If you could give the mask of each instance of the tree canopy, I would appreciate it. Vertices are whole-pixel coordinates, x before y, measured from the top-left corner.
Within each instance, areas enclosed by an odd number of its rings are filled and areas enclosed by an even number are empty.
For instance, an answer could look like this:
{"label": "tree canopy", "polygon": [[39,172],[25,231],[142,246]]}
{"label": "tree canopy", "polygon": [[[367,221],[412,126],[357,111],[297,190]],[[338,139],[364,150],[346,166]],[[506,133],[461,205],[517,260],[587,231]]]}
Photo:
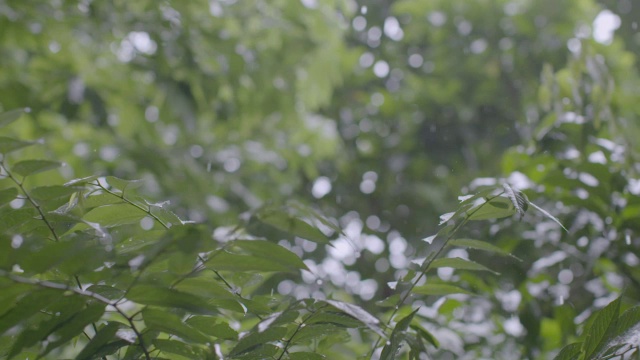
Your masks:
{"label": "tree canopy", "polygon": [[0,359],[432,359],[628,359],[638,355],[640,280],[640,144],[639,6],[630,0],[429,0],[272,0],[268,1],[200,0],[182,1],[0,0]]}

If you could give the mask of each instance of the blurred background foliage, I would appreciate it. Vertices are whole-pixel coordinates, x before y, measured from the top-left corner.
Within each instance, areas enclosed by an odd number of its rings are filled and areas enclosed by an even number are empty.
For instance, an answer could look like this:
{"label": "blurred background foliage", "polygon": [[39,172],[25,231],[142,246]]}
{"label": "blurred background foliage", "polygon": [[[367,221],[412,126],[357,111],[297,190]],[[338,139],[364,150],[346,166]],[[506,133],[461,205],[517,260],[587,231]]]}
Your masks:
{"label": "blurred background foliage", "polygon": [[[21,138],[44,138],[51,156],[68,164],[56,175],[61,181],[96,174],[146,179],[141,192],[155,200],[171,200],[171,209],[185,219],[210,224],[218,237],[240,222],[250,231],[289,248],[303,258],[312,272],[290,277],[267,277],[253,294],[275,292],[296,297],[335,298],[357,303],[384,319],[385,310],[374,303],[393,293],[387,283],[401,278],[426,245],[419,240],[436,232],[439,215],[457,207],[456,197],[504,178],[562,220],[569,232],[535,215],[470,226],[467,236],[489,240],[524,260],[497,259],[457,248],[454,255],[487,263],[502,276],[480,276],[440,269],[434,277],[456,282],[484,296],[415,297],[413,307],[422,306],[417,315],[441,342],[434,358],[546,358],[576,337],[585,318],[626,290],[627,302],[640,298],[639,246],[640,188],[638,157],[640,80],[638,63],[640,6],[630,0],[428,0],[276,0],[266,1],[202,0],[182,1],[0,0],[0,110],[29,106],[28,120],[13,128]],[[284,234],[256,223],[251,211],[268,204],[296,209],[296,204],[310,205],[332,219],[345,233],[334,237],[332,249]]]}

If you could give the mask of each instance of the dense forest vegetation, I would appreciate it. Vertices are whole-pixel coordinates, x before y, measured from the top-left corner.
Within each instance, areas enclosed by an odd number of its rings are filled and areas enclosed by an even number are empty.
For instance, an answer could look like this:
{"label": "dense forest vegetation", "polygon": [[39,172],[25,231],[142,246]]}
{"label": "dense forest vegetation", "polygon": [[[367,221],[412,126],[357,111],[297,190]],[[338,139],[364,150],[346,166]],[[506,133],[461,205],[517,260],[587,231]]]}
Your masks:
{"label": "dense forest vegetation", "polygon": [[13,359],[575,359],[640,359],[640,125],[640,5],[632,0],[161,0],[0,0],[0,358]]}

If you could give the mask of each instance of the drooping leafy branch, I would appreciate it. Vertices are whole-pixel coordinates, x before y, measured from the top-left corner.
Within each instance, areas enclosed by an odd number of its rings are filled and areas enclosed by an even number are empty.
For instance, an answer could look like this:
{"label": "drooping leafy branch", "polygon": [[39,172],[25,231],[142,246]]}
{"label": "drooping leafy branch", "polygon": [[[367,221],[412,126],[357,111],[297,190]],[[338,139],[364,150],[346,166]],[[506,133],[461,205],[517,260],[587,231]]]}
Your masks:
{"label": "drooping leafy branch", "polygon": [[[205,358],[225,351],[235,357],[253,357],[280,352],[280,357],[294,358],[313,342],[330,335],[325,332],[327,326],[342,329],[365,326],[375,329],[376,319],[355,305],[332,300],[321,303],[311,300],[298,304],[298,310],[310,311],[297,323],[290,317],[272,329],[255,328],[255,335],[238,339],[238,332],[229,325],[235,314],[251,314],[264,323],[278,316],[277,305],[266,298],[254,298],[240,293],[240,286],[231,282],[223,273],[258,272],[289,272],[307,268],[297,255],[283,247],[264,239],[227,238],[223,244],[211,238],[211,229],[183,221],[161,204],[150,203],[133,192],[142,182],[95,176],[68,181],[64,184],[30,188],[25,180],[54,167],[54,161],[36,160],[9,161],[7,154],[27,145],[7,137],[3,139],[4,149],[2,164],[3,174],[15,186],[4,189],[0,220],[5,224],[0,258],[1,302],[11,306],[0,314],[0,332],[16,329],[0,338],[9,346],[5,354],[9,359],[28,354],[43,357],[50,353],[80,346],[74,353],[77,359],[112,356],[151,359],[163,353],[190,358]],[[328,243],[320,231],[297,218],[279,210],[263,210],[265,220],[283,230],[292,232],[322,243]],[[13,202],[20,193],[30,203],[29,208]],[[43,223],[46,231],[40,231],[39,222]],[[92,332],[84,328],[92,323]],[[75,279],[75,285],[70,285],[69,278]],[[84,332],[86,340],[77,338]]]}
{"label": "drooping leafy branch", "polygon": [[[434,269],[449,268],[459,271],[495,272],[483,264],[464,258],[443,256],[450,247],[469,248],[519,260],[507,251],[486,241],[460,237],[460,230],[471,221],[498,219],[516,215],[522,218],[530,207],[537,210],[566,230],[559,220],[528,200],[526,195],[507,184],[486,187],[471,195],[462,197],[455,212],[442,215],[441,230],[424,240],[426,257],[414,260],[415,266],[393,286],[397,292],[379,303],[392,308],[385,323],[360,306],[345,300],[297,298],[253,291],[267,281],[247,275],[294,274],[310,268],[297,254],[273,241],[249,234],[241,223],[222,239],[213,237],[209,226],[184,221],[167,209],[167,203],[151,203],[135,192],[144,182],[108,176],[89,176],[57,185],[40,174],[62,165],[56,161],[24,158],[20,151],[38,143],[0,136],[1,161],[0,208],[0,355],[9,359],[21,357],[73,356],[77,359],[149,359],[166,357],[183,359],[227,357],[237,359],[318,359],[333,355],[342,342],[353,341],[353,331],[363,331],[376,339],[345,356],[357,357],[366,352],[386,360],[397,359],[403,344],[408,344],[408,358],[416,359],[440,342],[420,321],[420,310],[408,302],[411,297],[474,294],[474,290],[453,282],[440,281],[426,275]],[[638,306],[621,313],[620,298],[593,316],[584,330],[582,340],[567,346],[557,355],[557,360],[609,358],[637,352]],[[345,235],[339,227],[315,211],[296,203],[287,207],[268,205],[256,210],[252,219],[281,232],[323,245],[331,244],[328,232]],[[0,124],[6,125],[18,118],[19,112],[0,115]]]}

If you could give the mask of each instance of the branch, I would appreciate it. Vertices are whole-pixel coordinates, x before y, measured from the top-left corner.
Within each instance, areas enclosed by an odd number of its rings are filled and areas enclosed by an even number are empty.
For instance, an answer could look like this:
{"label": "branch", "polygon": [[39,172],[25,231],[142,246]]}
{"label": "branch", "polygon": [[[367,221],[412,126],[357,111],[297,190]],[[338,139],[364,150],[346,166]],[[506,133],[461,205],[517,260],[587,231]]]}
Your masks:
{"label": "branch", "polygon": [[[396,304],[388,320],[384,327],[388,327],[400,308],[411,294],[413,290],[430,269],[430,267],[433,262],[442,252],[446,247],[448,243],[460,229],[463,226],[468,222],[470,217],[492,200],[502,195],[505,192],[503,191],[492,197],[485,197],[486,201],[480,205],[470,213],[465,216],[462,221],[458,223],[447,237],[442,243],[441,246],[431,253],[422,264],[420,274],[411,284],[409,288]],[[369,358],[370,358],[382,339],[379,335],[378,338],[371,350]]]}
{"label": "branch", "polygon": [[118,313],[126,319],[139,341],[139,345],[145,355],[145,360],[151,360],[151,357],[144,343],[144,341],[140,332],[136,327],[133,321],[133,317],[128,316],[123,310],[118,307],[117,301],[113,301],[97,293],[85,290],[73,288],[67,285],[43,280],[36,280],[24,277],[22,277],[0,269],[0,276],[3,276],[17,283],[25,284],[67,292],[72,292],[77,295],[87,297],[113,307]]}

